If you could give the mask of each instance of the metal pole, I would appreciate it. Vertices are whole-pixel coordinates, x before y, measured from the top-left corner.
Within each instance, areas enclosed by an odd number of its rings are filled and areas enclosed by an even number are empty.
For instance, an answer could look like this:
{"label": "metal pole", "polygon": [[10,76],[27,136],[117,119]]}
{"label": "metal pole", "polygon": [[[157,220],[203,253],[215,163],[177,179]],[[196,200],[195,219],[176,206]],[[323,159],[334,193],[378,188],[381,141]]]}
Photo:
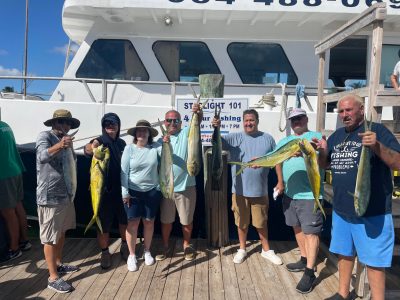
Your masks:
{"label": "metal pole", "polygon": [[68,67],[69,63],[70,45],[71,47],[71,39],[69,39],[68,44],[67,50],[65,63],[64,68],[64,75]]}
{"label": "metal pole", "polygon": [[26,5],[25,32],[25,36],[24,55],[24,68],[23,73],[24,77],[23,84],[23,91],[24,99],[26,98],[27,80],[26,81],[28,63],[27,61],[28,51],[27,53],[28,43],[28,19],[29,13],[28,15],[29,0],[26,0]]}

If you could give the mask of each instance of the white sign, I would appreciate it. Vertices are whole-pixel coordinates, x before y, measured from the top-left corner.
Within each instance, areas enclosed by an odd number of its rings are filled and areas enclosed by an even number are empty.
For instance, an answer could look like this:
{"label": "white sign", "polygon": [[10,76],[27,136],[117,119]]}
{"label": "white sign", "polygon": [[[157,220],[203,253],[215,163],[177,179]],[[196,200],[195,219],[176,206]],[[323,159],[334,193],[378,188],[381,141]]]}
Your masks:
{"label": "white sign", "polygon": [[[210,145],[213,129],[211,122],[215,114],[215,109],[217,106],[217,110],[221,109],[220,117],[221,121],[221,135],[225,135],[229,133],[243,131],[243,124],[242,115],[244,110],[248,109],[248,98],[210,98],[207,103],[203,108],[203,119],[201,125],[201,136],[203,145]],[[189,126],[192,115],[192,105],[198,100],[192,98],[176,99],[176,109],[181,114],[182,120],[182,126]],[[208,99],[201,99],[201,102],[204,102]]]}

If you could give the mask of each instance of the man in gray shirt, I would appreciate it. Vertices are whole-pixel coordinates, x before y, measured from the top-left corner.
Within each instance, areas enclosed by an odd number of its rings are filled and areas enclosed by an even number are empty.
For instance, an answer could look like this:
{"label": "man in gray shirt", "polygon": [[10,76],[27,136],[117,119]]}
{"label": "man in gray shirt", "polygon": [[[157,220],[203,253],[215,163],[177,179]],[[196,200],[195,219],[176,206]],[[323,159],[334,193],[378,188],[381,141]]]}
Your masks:
{"label": "man in gray shirt", "polygon": [[37,186],[37,200],[41,242],[44,246],[45,259],[49,270],[48,288],[60,293],[66,293],[73,290],[72,286],[59,277],[59,274],[71,273],[79,270],[76,266],[62,264],[62,253],[65,237],[65,232],[69,229],[75,229],[75,210],[73,201],[75,196],[76,186],[76,156],[73,150],[72,137],[67,135],[69,130],[79,127],[80,121],[73,117],[69,111],[63,109],[55,110],[52,118],[43,123],[52,130],[40,132],[36,142]]}

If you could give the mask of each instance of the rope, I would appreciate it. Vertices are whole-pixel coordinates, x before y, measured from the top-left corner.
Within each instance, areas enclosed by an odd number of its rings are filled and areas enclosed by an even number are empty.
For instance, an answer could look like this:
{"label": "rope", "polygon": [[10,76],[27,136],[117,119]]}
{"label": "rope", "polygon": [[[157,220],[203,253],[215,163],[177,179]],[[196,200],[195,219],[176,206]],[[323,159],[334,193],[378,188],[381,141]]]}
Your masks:
{"label": "rope", "polygon": [[[287,124],[287,105],[288,97],[286,93],[286,83],[279,83],[281,87],[282,92],[281,95],[282,98],[281,103],[281,108],[279,122],[279,128],[280,132],[284,132],[286,130]],[[282,119],[284,119],[284,126],[282,126]]]}

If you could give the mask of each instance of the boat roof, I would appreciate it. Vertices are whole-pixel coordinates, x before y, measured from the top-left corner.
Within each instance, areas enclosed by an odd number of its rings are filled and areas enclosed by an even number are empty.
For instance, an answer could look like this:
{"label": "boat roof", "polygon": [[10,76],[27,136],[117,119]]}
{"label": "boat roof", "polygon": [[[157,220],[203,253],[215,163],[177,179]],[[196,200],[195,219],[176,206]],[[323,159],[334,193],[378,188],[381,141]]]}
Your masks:
{"label": "boat roof", "polygon": [[[335,1],[309,0],[208,0],[88,0],[65,0],[63,10],[62,21],[65,32],[75,42],[82,43],[96,22],[116,26],[120,30],[126,27],[126,33],[136,36],[153,36],[157,29],[165,25],[165,19],[169,17],[174,22],[175,30],[179,30],[179,26],[183,27],[195,24],[203,26],[190,26],[190,34],[183,30],[180,36],[187,34],[191,37],[208,35],[204,27],[211,26],[213,35],[220,32],[222,36],[226,36],[227,30],[237,34],[237,28],[261,28],[269,34],[274,31],[287,31],[293,31],[296,35],[310,31],[317,30],[321,33],[338,27],[368,8],[367,3],[376,1],[339,0]],[[394,4],[390,2],[387,6],[387,16],[385,22],[385,30],[397,31],[400,26],[400,4]],[[251,39],[252,31],[246,30],[246,35]],[[285,5],[281,3],[295,3],[291,6]],[[259,36],[259,32],[255,31],[254,37]],[[318,41],[320,36],[313,38]],[[139,26],[144,23],[147,26]]]}

